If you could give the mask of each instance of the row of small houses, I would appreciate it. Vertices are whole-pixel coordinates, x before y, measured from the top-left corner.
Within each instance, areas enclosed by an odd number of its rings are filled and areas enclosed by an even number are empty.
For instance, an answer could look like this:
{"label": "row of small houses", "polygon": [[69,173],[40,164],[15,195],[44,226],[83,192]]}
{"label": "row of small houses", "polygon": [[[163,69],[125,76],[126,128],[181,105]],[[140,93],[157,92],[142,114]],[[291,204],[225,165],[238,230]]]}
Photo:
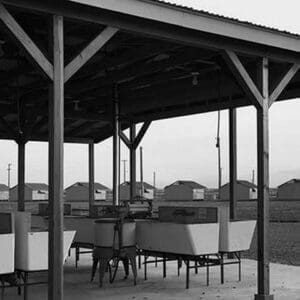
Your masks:
{"label": "row of small houses", "polygon": [[[167,186],[163,189],[157,189],[153,186],[145,182],[141,185],[140,181],[136,183],[136,194],[147,199],[172,200],[218,200],[219,189],[210,189],[200,184],[193,181],[179,180]],[[300,199],[300,179],[292,179],[280,185],[277,189],[270,188],[270,197],[280,199]],[[86,182],[77,182],[65,189],[65,200],[70,202],[75,201],[87,201],[89,193],[89,184]],[[41,183],[25,183],[25,197],[26,201],[31,201],[40,200],[38,201],[48,200],[48,185]],[[257,186],[250,182],[245,180],[237,180],[237,194],[239,200],[249,200],[257,198]],[[10,189],[4,184],[0,184],[0,201],[17,201],[18,197],[18,186],[15,186]],[[95,185],[95,201],[112,200],[112,192],[108,187],[96,182]],[[125,182],[120,185],[120,200],[129,200],[130,194],[130,182]],[[229,200],[229,182],[221,187],[220,194],[220,199],[225,200]]]}

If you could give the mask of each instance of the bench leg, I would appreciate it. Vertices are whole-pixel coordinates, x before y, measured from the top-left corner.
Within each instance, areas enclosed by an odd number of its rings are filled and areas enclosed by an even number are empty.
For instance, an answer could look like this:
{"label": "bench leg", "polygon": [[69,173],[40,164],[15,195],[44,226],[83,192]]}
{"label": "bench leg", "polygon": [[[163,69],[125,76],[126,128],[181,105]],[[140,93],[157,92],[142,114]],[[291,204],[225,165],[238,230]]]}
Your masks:
{"label": "bench leg", "polygon": [[4,282],[1,281],[1,300],[4,300],[4,295],[5,287]]}
{"label": "bench leg", "polygon": [[208,276],[210,276],[209,271],[209,259],[208,261],[209,257],[207,257],[206,268],[206,272],[207,286],[209,286],[210,277]]}
{"label": "bench leg", "polygon": [[221,284],[224,284],[224,254],[222,253],[221,255],[220,264],[221,280]]}
{"label": "bench leg", "polygon": [[147,257],[148,256],[144,255],[144,280],[147,280]]}
{"label": "bench leg", "polygon": [[163,278],[166,278],[166,258],[164,254],[163,257]]}
{"label": "bench leg", "polygon": [[239,274],[239,281],[241,281],[241,254],[239,253],[237,253],[238,262],[239,272],[238,270]]}
{"label": "bench leg", "polygon": [[188,259],[186,262],[186,289],[189,289],[189,277],[190,273],[189,275],[190,269],[190,262]]}
{"label": "bench leg", "polygon": [[28,284],[27,286],[28,282],[28,273],[26,272],[24,272],[24,300],[27,300],[28,298]]}
{"label": "bench leg", "polygon": [[80,248],[76,246],[75,249],[75,267],[77,270],[80,254]]}

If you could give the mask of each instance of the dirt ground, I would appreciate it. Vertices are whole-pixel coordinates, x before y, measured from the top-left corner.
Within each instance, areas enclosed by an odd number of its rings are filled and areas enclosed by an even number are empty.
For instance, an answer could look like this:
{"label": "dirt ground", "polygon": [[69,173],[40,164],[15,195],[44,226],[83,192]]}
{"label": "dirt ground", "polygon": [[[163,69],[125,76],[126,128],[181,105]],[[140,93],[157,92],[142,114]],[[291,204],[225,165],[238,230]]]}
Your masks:
{"label": "dirt ground", "polygon": [[[270,258],[272,262],[291,265],[300,266],[300,223],[270,223],[270,236],[269,240],[270,254]],[[256,231],[253,239],[250,250],[244,253],[244,257],[249,258],[256,259]]]}
{"label": "dirt ground", "polygon": [[[148,281],[143,280],[143,268],[139,270],[137,286],[133,286],[133,282],[131,274],[127,280],[123,279],[124,273],[121,267],[119,271],[116,280],[113,284],[109,284],[106,274],[103,288],[99,288],[97,280],[90,284],[90,275],[92,260],[90,254],[82,255],[80,260],[78,269],[76,270],[74,264],[74,253],[67,261],[65,268],[65,291],[64,289],[65,300],[97,300],[101,299],[110,300],[185,300],[189,299],[198,300],[210,300],[214,299],[231,300],[252,300],[256,290],[256,261],[245,259],[242,263],[242,281],[238,282],[237,265],[230,265],[225,267],[225,282],[222,286],[220,283],[220,267],[214,267],[210,269],[210,286],[206,287],[206,269],[200,269],[198,274],[191,273],[189,290],[185,290],[185,269],[183,269],[180,277],[177,276],[177,265],[174,261],[167,264],[167,277],[163,280],[162,273],[162,266],[158,265],[157,269],[154,265],[148,266]],[[271,278],[271,291],[275,296],[275,300],[300,300],[300,267],[290,266],[278,264],[271,264],[270,268]],[[29,300],[40,300],[47,299],[47,285],[29,286]],[[5,300],[21,300],[23,296],[18,296],[15,288],[5,290]],[[46,279],[48,277],[40,278],[35,275],[34,279]]]}

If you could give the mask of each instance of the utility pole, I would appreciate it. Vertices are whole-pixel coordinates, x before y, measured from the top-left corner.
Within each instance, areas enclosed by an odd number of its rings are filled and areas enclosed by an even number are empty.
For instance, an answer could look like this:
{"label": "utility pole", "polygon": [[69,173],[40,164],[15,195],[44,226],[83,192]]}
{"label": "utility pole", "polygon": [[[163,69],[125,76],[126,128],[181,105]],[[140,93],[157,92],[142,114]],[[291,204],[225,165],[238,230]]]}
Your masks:
{"label": "utility pole", "polygon": [[252,170],[252,184],[254,184],[255,180],[255,170]]}
{"label": "utility pole", "polygon": [[125,160],[122,160],[123,164],[123,178],[125,184],[126,181],[126,166],[127,160],[123,159]]}
{"label": "utility pole", "polygon": [[153,172],[153,185],[155,189],[156,187],[156,172]]}
{"label": "utility pole", "polygon": [[7,168],[8,174],[8,187],[10,190],[10,178],[11,168],[12,164],[10,162],[8,165],[8,170]]}

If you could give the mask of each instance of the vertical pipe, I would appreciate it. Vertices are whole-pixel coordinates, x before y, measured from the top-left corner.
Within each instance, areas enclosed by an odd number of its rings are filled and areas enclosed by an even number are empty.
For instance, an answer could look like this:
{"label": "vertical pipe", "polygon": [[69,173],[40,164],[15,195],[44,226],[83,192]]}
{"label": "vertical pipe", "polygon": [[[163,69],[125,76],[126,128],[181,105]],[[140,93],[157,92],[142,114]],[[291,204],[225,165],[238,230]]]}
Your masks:
{"label": "vertical pipe", "polygon": [[144,195],[144,188],[143,173],[143,149],[144,148],[140,147],[140,181],[141,187],[141,191],[140,195],[142,199]]}
{"label": "vertical pipe", "polygon": [[264,100],[262,107],[257,108],[257,165],[258,171],[257,175],[258,179],[258,192],[257,215],[257,220],[258,224],[257,231],[257,250],[258,272],[258,292],[255,296],[255,300],[269,299],[273,299],[273,295],[270,295],[270,285],[269,262],[269,239],[268,241],[269,233],[269,115],[269,89],[268,85],[269,77],[268,59],[264,58],[260,64],[259,71],[259,82]]}
{"label": "vertical pipe", "polygon": [[230,191],[229,195],[230,203],[230,219],[233,220],[236,218],[237,202],[237,124],[236,109],[234,108],[229,110],[229,141],[230,163],[230,187],[229,185]]}
{"label": "vertical pipe", "polygon": [[119,133],[120,129],[119,114],[119,100],[117,86],[114,86],[114,100],[113,98],[114,106],[114,114],[113,131],[114,129],[113,136],[113,205],[118,206],[119,204],[119,194],[120,172],[120,142]]}
{"label": "vertical pipe", "polygon": [[53,89],[50,93],[49,104],[49,188],[49,247],[48,300],[63,300],[63,212],[63,166],[64,110],[64,53],[63,30],[63,17],[54,15],[53,18],[53,54],[54,68]]}
{"label": "vertical pipe", "polygon": [[94,142],[90,142],[89,145],[89,212],[91,212],[91,206],[94,205],[95,199],[95,193],[94,174]]}
{"label": "vertical pipe", "polygon": [[136,136],[136,125],[134,124],[132,124],[130,128],[130,140],[131,144],[130,151],[130,200],[132,201],[135,199],[136,195],[136,150],[134,146],[133,146]]}
{"label": "vertical pipe", "polygon": [[21,140],[18,144],[18,211],[25,211],[25,143],[22,141]]}

